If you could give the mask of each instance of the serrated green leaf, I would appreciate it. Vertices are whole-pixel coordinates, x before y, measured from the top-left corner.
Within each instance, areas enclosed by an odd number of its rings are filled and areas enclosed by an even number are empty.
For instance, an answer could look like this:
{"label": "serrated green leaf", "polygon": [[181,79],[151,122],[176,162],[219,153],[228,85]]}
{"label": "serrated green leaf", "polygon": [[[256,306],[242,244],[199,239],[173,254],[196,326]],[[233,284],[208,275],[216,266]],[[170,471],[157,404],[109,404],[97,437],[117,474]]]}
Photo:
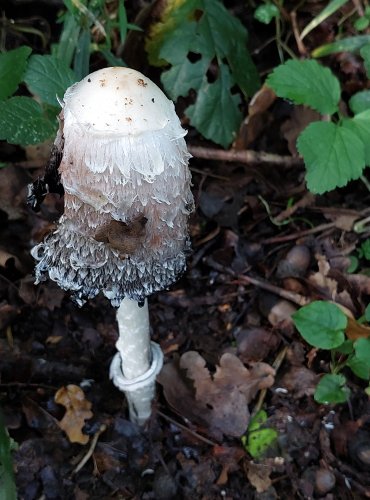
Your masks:
{"label": "serrated green leaf", "polygon": [[186,58],[182,64],[174,65],[166,72],[162,73],[161,80],[162,83],[167,90],[167,92],[171,99],[176,100],[179,96],[186,97],[191,89],[198,91],[200,90],[204,78],[204,74],[209,65],[209,62],[203,58],[193,64]]}
{"label": "serrated green leaf", "polygon": [[321,194],[336,188],[345,186],[349,181],[360,177],[365,166],[365,149],[362,140],[353,132],[349,128],[340,126],[330,122],[313,122],[300,135],[297,142],[297,148],[300,154],[303,156],[307,171],[306,176],[307,185],[309,190],[314,193]]}
{"label": "serrated green leaf", "polygon": [[[259,77],[246,47],[247,41],[247,33],[241,22],[228,11],[219,0],[193,0],[170,12],[171,16],[165,18],[165,26],[160,28],[156,36],[152,32],[149,50],[154,59],[166,60],[172,67],[163,73],[161,79],[167,93],[174,99],[180,96],[186,96],[192,88],[198,93],[195,104],[185,113],[192,119],[192,124],[209,139],[226,147],[230,144],[241,121],[241,116],[238,108],[239,98],[230,94],[230,89],[236,83],[245,94],[252,95],[259,88]],[[214,83],[209,84],[205,75],[213,58],[217,61],[219,76]],[[221,123],[208,123],[213,109],[216,105],[215,116],[219,117],[220,108],[224,109],[227,101],[229,109]],[[200,58],[194,62],[188,58],[189,53],[198,54]],[[221,80],[228,85],[224,90],[220,85]],[[206,112],[206,117],[201,116],[202,111]],[[226,131],[227,126],[233,127]]]}
{"label": "serrated green leaf", "polygon": [[350,98],[349,103],[350,108],[354,114],[357,114],[370,109],[370,90],[364,90],[355,94]]}
{"label": "serrated green leaf", "polygon": [[28,145],[41,143],[55,134],[57,127],[57,121],[53,122],[44,116],[42,107],[35,101],[28,97],[13,97],[2,103],[0,107],[0,139],[5,140],[12,144]]}
{"label": "serrated green leaf", "polygon": [[314,109],[323,114],[334,114],[338,109],[338,105],[340,97],[340,85],[338,80],[329,69],[322,66],[315,61],[311,60],[300,61],[296,60],[290,60],[284,64],[277,67],[269,76],[266,83],[272,88],[279,97],[290,99],[296,104],[304,104]]}
{"label": "serrated green leaf", "polygon": [[22,80],[27,66],[27,60],[32,51],[30,47],[23,46],[16,49],[0,54],[0,100],[5,99],[13,94],[17,89],[19,84]]}
{"label": "serrated green leaf", "polygon": [[27,70],[24,79],[31,93],[39,97],[44,102],[51,105],[58,106],[57,96],[62,99],[67,88],[75,82],[76,78],[72,70],[61,61],[54,56],[48,55],[35,55],[30,58]]}
{"label": "serrated green leaf", "polygon": [[321,379],[315,391],[314,398],[316,401],[322,404],[337,404],[346,402],[349,398],[350,392],[346,384],[346,380],[344,376],[340,374],[325,374]]}
{"label": "serrated green leaf", "polygon": [[365,45],[360,49],[360,54],[364,61],[364,65],[368,78],[370,75],[370,43]]}
{"label": "serrated green leaf", "polygon": [[254,18],[260,22],[267,25],[268,24],[275,18],[280,16],[279,10],[276,5],[271,3],[266,3],[268,4],[261,5],[257,7],[254,13]]}
{"label": "serrated green leaf", "polygon": [[292,317],[295,326],[304,339],[311,345],[323,349],[332,349],[338,347],[343,343],[345,338],[344,331],[347,325],[347,318],[343,312],[334,304],[324,301],[315,301],[305,306],[300,308]]}
{"label": "serrated green leaf", "polygon": [[240,100],[240,96],[231,94],[232,81],[227,67],[223,65],[220,68],[219,76],[214,83],[209,83],[205,78],[199,90],[195,104],[188,107],[185,114],[190,118],[191,124],[196,127],[203,136],[221,145],[226,148],[233,140],[242,120],[242,114],[238,107]]}
{"label": "serrated green leaf", "polygon": [[365,157],[365,161],[366,165],[370,165],[370,110],[366,110],[356,115],[352,118],[343,120],[342,126],[347,129],[354,133],[359,140],[361,140],[364,148]]}

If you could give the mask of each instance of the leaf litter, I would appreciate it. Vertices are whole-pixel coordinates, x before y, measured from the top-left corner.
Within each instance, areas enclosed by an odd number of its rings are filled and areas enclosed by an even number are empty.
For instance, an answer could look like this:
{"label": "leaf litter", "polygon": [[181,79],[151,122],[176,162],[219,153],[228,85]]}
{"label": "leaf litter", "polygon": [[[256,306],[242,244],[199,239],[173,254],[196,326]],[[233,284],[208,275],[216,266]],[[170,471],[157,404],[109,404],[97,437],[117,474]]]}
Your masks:
{"label": "leaf litter", "polygon": [[[24,189],[30,174],[37,177],[37,168],[2,168],[0,211],[1,264],[0,269],[0,402],[11,437],[19,444],[13,456],[20,498],[141,498],[145,500],[173,498],[329,498],[370,497],[370,479],[368,464],[370,407],[363,380],[347,375],[352,394],[349,404],[319,405],[312,398],[318,381],[330,371],[330,354],[308,346],[296,332],[291,317],[298,307],[294,293],[308,301],[331,300],[343,306],[349,319],[345,335],[354,339],[368,335],[368,327],[354,321],[363,315],[370,293],[367,259],[356,252],[370,235],[366,227],[363,233],[354,231],[355,224],[368,216],[369,193],[361,181],[322,197],[308,195],[304,185],[304,171],[298,167],[209,162],[196,158],[192,159],[194,189],[200,209],[191,221],[193,248],[187,272],[173,289],[150,299],[153,338],[161,343],[167,358],[150,421],[143,431],[126,420],[127,407],[120,393],[111,385],[107,375],[117,336],[114,313],[104,299],[96,298],[79,311],[65,294],[48,283],[32,288],[33,261],[27,255],[32,244],[51,228],[60,211],[62,201],[49,195],[39,216],[29,212],[24,203]],[[249,123],[247,119],[234,145],[282,154],[294,153],[294,137],[314,116],[277,99],[268,92],[258,98]],[[240,436],[248,436],[249,419],[262,408],[268,416],[263,428],[277,431],[277,443],[256,460],[243,446]],[[329,18],[326,25],[312,33],[311,43],[330,42],[335,25]],[[357,74],[356,60],[332,55],[339,72],[351,69]],[[289,346],[286,357],[276,372],[271,368],[281,346]],[[78,473],[72,473],[88,453],[96,436],[97,440],[90,456]],[[349,261],[355,256],[360,264],[354,274],[348,271]],[[54,396],[61,386],[65,406],[55,403]],[[354,77],[345,76],[344,89],[354,86]],[[7,160],[17,162],[20,153],[13,150],[14,157],[6,151]],[[198,137],[191,131],[188,142],[198,142]],[[261,65],[277,64],[268,57]],[[266,283],[274,286],[273,292],[263,287]],[[255,279],[253,286],[245,276]]]}

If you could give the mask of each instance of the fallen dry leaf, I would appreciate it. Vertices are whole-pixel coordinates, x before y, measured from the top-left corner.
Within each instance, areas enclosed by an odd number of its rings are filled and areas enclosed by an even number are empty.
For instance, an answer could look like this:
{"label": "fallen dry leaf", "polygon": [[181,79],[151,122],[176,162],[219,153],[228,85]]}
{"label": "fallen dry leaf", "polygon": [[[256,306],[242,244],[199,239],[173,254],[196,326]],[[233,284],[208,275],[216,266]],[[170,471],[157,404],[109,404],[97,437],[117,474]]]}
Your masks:
{"label": "fallen dry leaf", "polygon": [[370,327],[362,325],[356,322],[356,320],[348,316],[347,315],[348,320],[346,330],[345,332],[347,336],[350,340],[356,340],[360,338],[366,338],[370,337]]}
{"label": "fallen dry leaf", "polygon": [[62,420],[58,423],[60,427],[67,435],[70,442],[75,443],[85,444],[89,441],[89,437],[81,432],[85,424],[85,420],[92,418],[93,414],[91,410],[92,403],[86,399],[84,393],[81,388],[75,385],[68,385],[68,386],[60,388],[55,395],[54,399],[56,403],[60,404],[66,408],[66,412]]}
{"label": "fallen dry leaf", "polygon": [[[196,351],[190,351],[181,356],[179,363],[173,362],[165,365],[158,378],[159,382],[163,385],[166,399],[179,413],[187,418],[207,427],[210,434],[219,437],[223,434],[238,437],[244,433],[248,425],[250,414],[247,406],[256,394],[258,390],[270,387],[274,381],[274,369],[265,363],[256,363],[248,370],[235,355],[228,353],[223,355],[213,377],[206,366],[206,361]],[[192,382],[194,389],[190,388]]]}
{"label": "fallen dry leaf", "polygon": [[7,167],[0,169],[0,209],[7,213],[9,220],[17,220],[22,219],[25,215],[26,186],[31,181],[31,177],[21,168],[11,165],[7,166]]}
{"label": "fallen dry leaf", "polygon": [[268,490],[272,483],[269,475],[273,472],[272,468],[265,464],[258,464],[251,461],[247,466],[247,475],[248,479],[254,488],[256,489],[257,493],[262,493]]}

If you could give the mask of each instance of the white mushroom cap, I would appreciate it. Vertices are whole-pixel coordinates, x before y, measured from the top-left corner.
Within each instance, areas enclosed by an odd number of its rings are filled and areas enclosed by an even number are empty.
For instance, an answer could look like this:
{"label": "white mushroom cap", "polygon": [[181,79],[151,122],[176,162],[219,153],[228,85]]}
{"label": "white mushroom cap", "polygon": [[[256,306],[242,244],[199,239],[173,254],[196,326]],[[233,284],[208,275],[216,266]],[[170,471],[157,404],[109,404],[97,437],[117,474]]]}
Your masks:
{"label": "white mushroom cap", "polygon": [[60,128],[55,144],[64,144],[63,155],[59,170],[65,193],[65,210],[54,233],[48,236],[45,241],[33,249],[33,254],[38,261],[36,268],[36,278],[39,282],[48,276],[66,290],[73,290],[80,303],[102,291],[117,307],[124,296],[141,301],[148,295],[169,286],[185,268],[185,253],[188,248],[187,217],[193,206],[193,200],[190,189],[190,173],[187,165],[189,157],[184,139],[185,132],[181,126],[173,105],[156,85],[139,72],[126,68],[107,68],[93,73],[68,89],[65,95]]}
{"label": "white mushroom cap", "polygon": [[64,97],[65,109],[64,118],[66,126],[71,126],[75,123],[80,127],[84,127],[90,134],[118,135],[125,136],[142,134],[143,132],[161,130],[169,123],[177,131],[179,127],[179,120],[174,115],[174,109],[173,104],[153,82],[140,73],[130,68],[113,67],[96,71],[68,89]]}

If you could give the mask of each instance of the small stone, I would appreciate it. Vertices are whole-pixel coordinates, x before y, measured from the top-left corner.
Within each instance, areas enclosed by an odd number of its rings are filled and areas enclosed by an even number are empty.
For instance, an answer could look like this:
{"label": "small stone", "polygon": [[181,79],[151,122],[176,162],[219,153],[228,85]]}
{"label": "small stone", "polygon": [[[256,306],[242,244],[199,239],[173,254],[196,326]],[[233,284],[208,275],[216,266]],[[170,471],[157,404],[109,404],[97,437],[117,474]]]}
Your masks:
{"label": "small stone", "polygon": [[324,495],[329,492],[334,488],[336,481],[335,475],[331,471],[327,469],[321,468],[316,471],[315,476],[315,489],[318,494]]}

